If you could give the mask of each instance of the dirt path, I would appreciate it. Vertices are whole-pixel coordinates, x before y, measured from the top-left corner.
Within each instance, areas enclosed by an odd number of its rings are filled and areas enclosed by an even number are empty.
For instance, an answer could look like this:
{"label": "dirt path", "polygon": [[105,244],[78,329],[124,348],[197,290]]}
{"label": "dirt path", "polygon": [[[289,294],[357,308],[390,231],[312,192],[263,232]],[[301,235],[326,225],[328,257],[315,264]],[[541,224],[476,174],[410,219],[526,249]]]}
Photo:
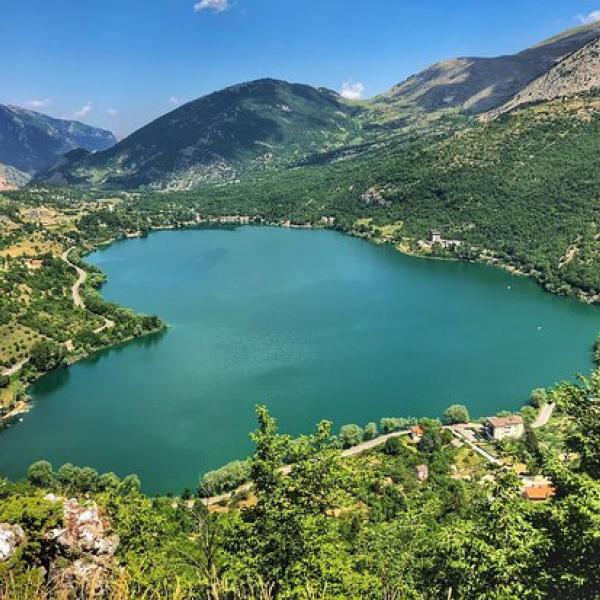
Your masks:
{"label": "dirt path", "polygon": [[545,426],[548,422],[555,408],[555,403],[546,403],[541,409],[537,417],[530,427],[535,428],[539,428]]}
{"label": "dirt path", "polygon": [[[342,451],[340,457],[345,458],[358,455],[364,452],[384,444],[388,439],[411,434],[409,429],[380,436],[372,440],[367,441]],[[210,507],[221,503],[229,499],[235,494],[249,492],[253,486],[251,482],[238,487],[232,492],[225,493],[220,495],[202,499],[206,507]],[[291,472],[293,465],[285,465],[279,469],[282,474],[288,474]]]}
{"label": "dirt path", "polygon": [[2,371],[2,375],[9,376],[13,375],[13,374],[18,372],[27,362],[29,359],[27,358],[17,363],[11,367],[7,368]]}

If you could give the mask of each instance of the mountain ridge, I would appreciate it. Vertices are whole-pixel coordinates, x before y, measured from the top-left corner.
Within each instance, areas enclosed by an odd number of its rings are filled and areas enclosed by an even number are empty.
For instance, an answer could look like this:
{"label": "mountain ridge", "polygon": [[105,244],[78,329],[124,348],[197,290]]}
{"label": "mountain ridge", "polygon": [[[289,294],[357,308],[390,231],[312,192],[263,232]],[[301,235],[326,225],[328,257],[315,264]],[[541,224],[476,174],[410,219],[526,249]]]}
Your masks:
{"label": "mountain ridge", "polygon": [[58,185],[75,185],[130,189],[144,187],[166,191],[191,189],[202,184],[229,183],[267,171],[292,168],[310,162],[343,159],[345,154],[360,152],[360,147],[381,145],[403,132],[425,132],[435,127],[435,119],[443,115],[462,115],[454,127],[461,128],[467,119],[499,109],[528,87],[566,60],[600,38],[600,22],[566,31],[515,54],[489,58],[465,57],[442,61],[409,78],[386,93],[362,102],[349,102],[331,90],[272,79],[262,79],[235,85],[196,99],[155,120],[102,153],[71,155],[40,174],[37,180]]}
{"label": "mountain ridge", "polygon": [[56,118],[31,110],[11,105],[0,105],[0,162],[31,175],[53,163],[68,151],[81,147],[91,150],[104,150],[116,143],[116,139],[111,132],[76,121]]}

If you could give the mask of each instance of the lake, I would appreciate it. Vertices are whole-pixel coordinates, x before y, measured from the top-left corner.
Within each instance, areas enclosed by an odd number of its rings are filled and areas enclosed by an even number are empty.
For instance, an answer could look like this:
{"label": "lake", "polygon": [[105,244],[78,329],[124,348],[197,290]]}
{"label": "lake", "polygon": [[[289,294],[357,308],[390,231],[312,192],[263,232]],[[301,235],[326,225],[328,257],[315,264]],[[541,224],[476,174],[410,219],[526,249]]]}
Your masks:
{"label": "lake", "polygon": [[117,243],[87,258],[106,272],[109,279],[102,292],[108,299],[144,312],[157,314],[170,324],[166,333],[137,340],[45,376],[32,387],[34,406],[21,422],[0,434],[0,473],[20,478],[30,463],[43,458],[57,466],[69,462],[119,474],[138,473],[148,493],[195,488],[200,474],[251,452],[248,434],[255,427],[254,405],[266,403],[287,433],[308,432],[320,419],[361,424],[388,416],[439,416],[451,403],[464,403],[476,417],[524,405],[532,388],[548,386],[591,368],[591,348],[600,326],[600,313],[597,308],[545,293],[534,282],[485,265],[417,259],[331,231],[243,227],[157,232],[146,238]]}

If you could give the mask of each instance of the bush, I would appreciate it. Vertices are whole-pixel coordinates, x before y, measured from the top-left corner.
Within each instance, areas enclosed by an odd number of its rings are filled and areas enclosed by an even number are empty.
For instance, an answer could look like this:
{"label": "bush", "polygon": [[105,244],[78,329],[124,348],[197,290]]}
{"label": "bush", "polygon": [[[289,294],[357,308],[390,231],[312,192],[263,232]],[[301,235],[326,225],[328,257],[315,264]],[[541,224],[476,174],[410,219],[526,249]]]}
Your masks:
{"label": "bush", "polygon": [[407,428],[414,424],[415,420],[410,418],[382,418],[380,422],[380,429],[383,434],[387,434]]}
{"label": "bush", "polygon": [[10,377],[6,375],[0,375],[0,388],[5,388],[9,385],[10,381]]}
{"label": "bush", "polygon": [[531,406],[535,408],[539,408],[548,402],[548,398],[547,391],[543,388],[535,388],[531,393],[529,402]]}
{"label": "bush", "polygon": [[349,448],[357,445],[361,443],[363,439],[363,431],[361,427],[355,424],[349,424],[341,427],[340,432],[338,438],[343,448]]}
{"label": "bush", "polygon": [[34,463],[28,468],[27,476],[28,482],[37,487],[48,488],[53,486],[55,482],[55,477],[52,466],[48,461],[39,461]]}
{"label": "bush", "polygon": [[216,495],[233,490],[249,480],[250,474],[250,466],[249,461],[233,461],[224,466],[219,469],[208,472],[203,476],[200,482],[198,492],[201,497],[207,497]]}
{"label": "bush", "polygon": [[401,439],[398,437],[392,437],[387,439],[383,447],[384,454],[391,456],[398,456],[403,452],[404,446]]}
{"label": "bush", "polygon": [[363,440],[366,441],[371,440],[377,437],[378,433],[377,425],[375,423],[371,422],[365,426],[363,434]]}
{"label": "bush", "polygon": [[47,340],[43,340],[35,343],[31,351],[30,362],[38,371],[42,372],[49,371],[59,366],[62,362],[65,356],[65,351],[64,347],[54,342]]}
{"label": "bush", "polygon": [[457,424],[462,423],[467,423],[470,418],[469,413],[467,409],[464,405],[455,404],[447,408],[444,413],[443,420],[444,424],[449,425]]}

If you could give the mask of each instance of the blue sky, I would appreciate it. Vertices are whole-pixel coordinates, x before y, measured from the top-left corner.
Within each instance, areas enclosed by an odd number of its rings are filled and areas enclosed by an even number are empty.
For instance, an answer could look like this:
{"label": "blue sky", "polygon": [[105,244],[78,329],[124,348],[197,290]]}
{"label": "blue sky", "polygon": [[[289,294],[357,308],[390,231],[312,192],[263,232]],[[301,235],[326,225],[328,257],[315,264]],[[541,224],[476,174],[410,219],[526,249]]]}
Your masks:
{"label": "blue sky", "polygon": [[514,52],[588,19],[600,18],[600,0],[165,0],[0,0],[0,103],[28,106],[55,116],[73,118],[111,129],[121,137],[181,103],[231,84],[267,76],[342,90],[345,82],[350,93],[373,96],[437,60],[464,55],[486,56]]}

